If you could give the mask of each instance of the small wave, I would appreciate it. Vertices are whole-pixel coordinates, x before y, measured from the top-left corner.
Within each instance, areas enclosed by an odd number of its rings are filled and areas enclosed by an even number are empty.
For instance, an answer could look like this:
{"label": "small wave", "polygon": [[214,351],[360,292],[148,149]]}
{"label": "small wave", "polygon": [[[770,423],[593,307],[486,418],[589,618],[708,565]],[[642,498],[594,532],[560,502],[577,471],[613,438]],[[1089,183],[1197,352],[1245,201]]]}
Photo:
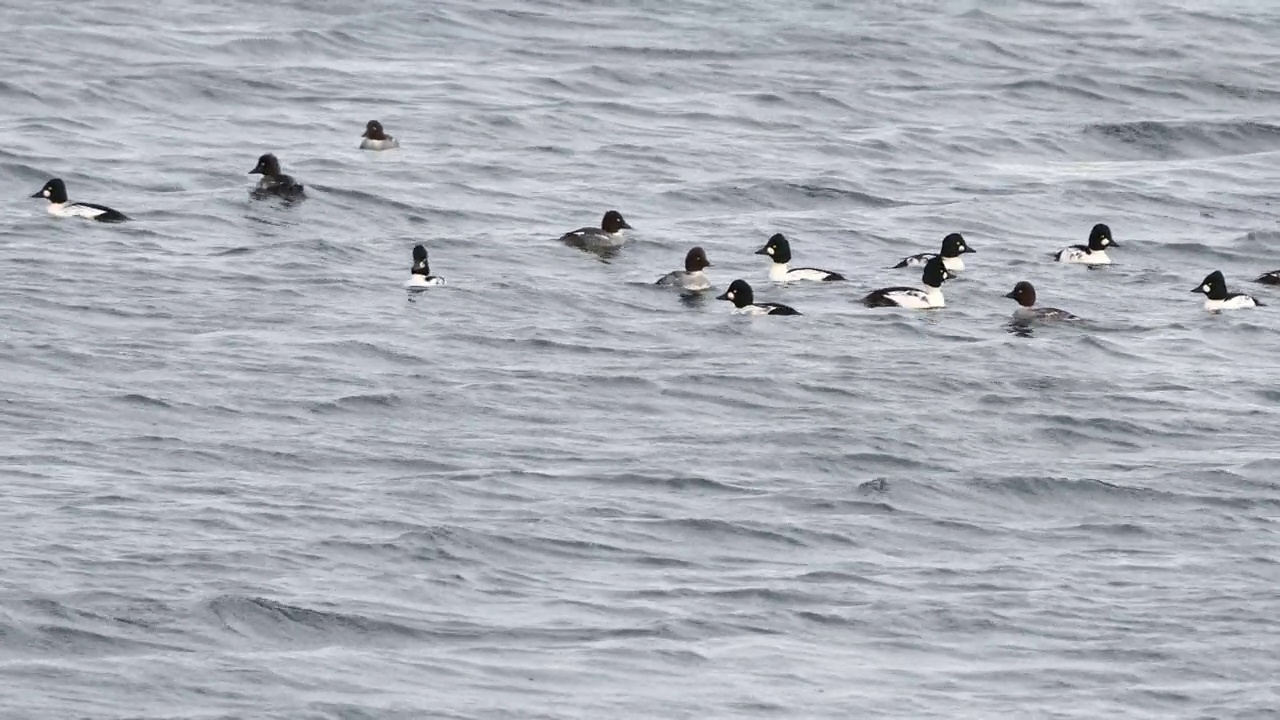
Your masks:
{"label": "small wave", "polygon": [[632,485],[644,488],[662,488],[673,491],[691,491],[697,493],[720,493],[740,495],[759,495],[761,491],[727,482],[694,476],[664,476],[635,473],[620,473],[613,475],[605,475],[593,474],[579,478],[556,477],[558,481],[581,479],[594,483],[602,483],[610,486],[621,485]]}
{"label": "small wave", "polygon": [[42,98],[40,94],[18,84],[13,82],[4,81],[0,80],[0,97],[4,97],[11,101],[19,97],[27,99],[41,100]]}
{"label": "small wave", "polygon": [[32,625],[17,622],[9,626],[0,623],[0,648],[27,653],[65,655],[91,655],[106,656],[149,652],[158,650],[182,652],[183,648],[155,641],[135,638],[135,634],[152,629],[156,623],[149,619],[149,615],[169,612],[162,604],[157,603],[130,601],[131,608],[127,611],[103,613],[77,608],[50,598],[33,598],[24,604],[46,621]]}
{"label": "small wave", "polygon": [[869,624],[865,621],[834,614],[815,611],[797,611],[795,614],[798,619],[815,624],[830,627],[841,627],[845,628],[854,627],[860,627]]}
{"label": "small wave", "polygon": [[826,205],[846,206],[860,208],[888,208],[904,206],[908,204],[890,198],[836,185],[832,180],[825,179],[802,182],[792,182],[770,179],[760,179],[729,185],[722,185],[700,188],[691,185],[683,189],[663,192],[666,197],[702,205],[708,204],[741,207],[741,203],[791,211],[801,207],[812,207]]}
{"label": "small wave", "polygon": [[1280,91],[1254,84],[1246,85],[1196,78],[1183,81],[1182,85],[1193,91],[1207,91],[1212,94],[1225,96],[1236,99],[1250,100],[1258,102],[1273,102],[1280,97]]}
{"label": "small wave", "polygon": [[[1161,251],[1180,252],[1195,256],[1202,261],[1209,260],[1220,262],[1236,262],[1253,257],[1254,253],[1239,252],[1232,249],[1199,242],[1169,242],[1161,244]],[[1242,278],[1228,277],[1228,283],[1239,282]],[[1258,273],[1250,274],[1249,279],[1256,277]],[[1163,280],[1166,278],[1157,278]]]}
{"label": "small wave", "polygon": [[159,650],[177,652],[184,651],[182,647],[153,642],[136,640],[117,634],[109,634],[60,625],[40,625],[33,637],[28,638],[27,647],[60,655],[114,655],[140,653]]}
{"label": "small wave", "polygon": [[[321,348],[339,355],[358,358],[370,358],[393,362],[412,367],[418,367],[421,362],[421,357],[383,345],[359,340],[339,340],[320,344]],[[424,377],[418,379],[430,379]]]}
{"label": "small wave", "polygon": [[1038,97],[1048,93],[1055,93],[1086,101],[1104,103],[1115,102],[1115,99],[1101,92],[1081,86],[1083,84],[1095,85],[1094,81],[1088,81],[1082,78],[1056,78],[1052,80],[1029,79],[1006,83],[998,87],[997,92],[1008,93],[1014,96]]}
{"label": "small wave", "polygon": [[1147,501],[1158,495],[1168,495],[1144,488],[1122,486],[1099,480],[1061,477],[1043,476],[1039,477],[1017,477],[981,480],[975,482],[976,487],[1013,497],[1034,498],[1038,504],[1051,500],[1074,499],[1102,503],[1111,503],[1117,508],[1122,501]]}
{"label": "small wave", "polygon": [[1141,155],[1161,159],[1201,156],[1217,156],[1249,154],[1280,149],[1280,126],[1258,122],[1182,122],[1138,121],[1134,122],[1096,124],[1086,127],[1085,134],[1107,142],[1134,149]]}
{"label": "small wave", "polygon": [[215,252],[214,251],[213,256],[218,257],[236,256],[253,254],[262,250],[262,246],[241,246]]}
{"label": "small wave", "polygon": [[[689,533],[708,540],[715,538],[739,538],[757,540],[793,547],[805,546],[809,543],[790,534],[762,527],[757,523],[734,522],[712,518],[684,518],[658,520],[652,522],[675,533]],[[796,532],[808,532],[796,528]],[[813,533],[818,536],[825,533]]]}
{"label": "small wave", "polygon": [[207,608],[227,631],[252,640],[270,639],[280,642],[301,642],[330,641],[336,643],[378,644],[387,640],[422,638],[430,633],[403,624],[382,620],[377,620],[356,614],[318,610],[276,601],[266,598],[224,594],[207,603]]}
{"label": "small wave", "polygon": [[325,414],[333,412],[341,412],[360,411],[368,409],[389,409],[397,407],[401,404],[400,396],[389,393],[368,393],[350,395],[329,401],[313,402],[310,407],[312,413]]}
{"label": "small wave", "polygon": [[158,398],[135,393],[121,395],[116,398],[128,404],[169,409],[173,407],[170,403]]}

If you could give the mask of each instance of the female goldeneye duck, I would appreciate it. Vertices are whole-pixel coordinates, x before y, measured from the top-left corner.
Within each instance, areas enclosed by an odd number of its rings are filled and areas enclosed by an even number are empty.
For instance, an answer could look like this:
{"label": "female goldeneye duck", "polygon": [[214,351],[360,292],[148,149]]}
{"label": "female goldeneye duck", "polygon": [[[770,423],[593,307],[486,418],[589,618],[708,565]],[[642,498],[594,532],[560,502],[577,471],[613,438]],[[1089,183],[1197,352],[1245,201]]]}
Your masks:
{"label": "female goldeneye duck", "polygon": [[446,284],[445,278],[431,274],[428,261],[428,254],[424,246],[420,244],[413,247],[413,257],[414,263],[411,270],[411,277],[408,284],[411,287],[422,287],[441,286]]}
{"label": "female goldeneye duck", "polygon": [[626,234],[622,231],[632,229],[617,210],[611,210],[606,212],[601,221],[601,227],[585,227],[566,233],[560,237],[562,241],[573,243],[581,243],[604,242],[621,240]]}
{"label": "female goldeneye duck", "polygon": [[1255,280],[1255,282],[1265,284],[1280,285],[1280,270],[1275,270],[1263,274]]}
{"label": "female goldeneye duck", "polygon": [[951,233],[944,237],[939,253],[922,253],[906,257],[892,268],[896,269],[920,266],[926,264],[931,258],[941,256],[944,266],[948,271],[955,272],[963,271],[965,267],[962,257],[964,253],[977,253],[966,242],[960,233]]}
{"label": "female goldeneye duck", "polygon": [[685,270],[671,272],[659,279],[655,284],[666,287],[677,287],[685,290],[700,291],[710,289],[712,286],[704,270],[711,266],[704,251],[701,247],[695,247],[688,251],[685,260]]}
{"label": "female goldeneye duck", "polygon": [[845,281],[844,277],[838,273],[814,268],[799,268],[789,269],[788,264],[792,258],[789,242],[783,234],[779,233],[772,236],[765,246],[756,251],[755,255],[768,255],[773,261],[769,273],[769,280],[776,282],[784,282],[805,280],[818,281]]}
{"label": "female goldeneye duck", "polygon": [[399,144],[395,138],[386,134],[380,122],[375,120],[372,120],[367,123],[366,129],[362,136],[361,149],[376,150],[382,150],[398,148]]}
{"label": "female goldeneye duck", "polygon": [[1201,284],[1191,290],[1192,293],[1201,293],[1206,296],[1205,309],[1212,312],[1228,309],[1238,309],[1260,307],[1265,305],[1251,296],[1243,293],[1229,293],[1225,279],[1221,271],[1214,271],[1205,278]]}
{"label": "female goldeneye duck", "polygon": [[944,298],[940,289],[943,283],[954,276],[946,270],[941,257],[934,257],[926,262],[922,276],[924,288],[894,287],[875,290],[863,298],[863,302],[869,307],[900,307],[912,309],[928,309],[941,308],[945,306]]}
{"label": "female goldeneye duck", "polygon": [[715,299],[731,301],[734,305],[736,313],[752,315],[801,315],[798,311],[786,305],[775,303],[755,303],[751,286],[745,280],[739,279],[732,282],[726,292],[720,295]]}
{"label": "female goldeneye duck", "polygon": [[258,174],[262,175],[254,191],[255,195],[263,196],[268,195],[274,195],[290,198],[295,198],[302,195],[304,191],[303,185],[297,182],[290,176],[282,173],[279,161],[273,154],[267,153],[260,157],[256,166],[247,174]]}
{"label": "female goldeneye duck", "polygon": [[49,201],[48,212],[56,217],[80,217],[101,222],[123,222],[130,219],[118,211],[104,206],[91,203],[69,203],[64,180],[55,178],[48,181],[41,190],[33,194],[31,198],[44,198]]}
{"label": "female goldeneye duck", "polygon": [[1068,312],[1056,308],[1042,307],[1035,307],[1036,293],[1034,286],[1026,281],[1020,281],[1014,286],[1013,290],[1005,295],[1006,298],[1011,298],[1017,301],[1019,306],[1013,313],[1014,320],[1079,320],[1080,318]]}
{"label": "female goldeneye duck", "polygon": [[1087,245],[1076,245],[1065,248],[1053,254],[1056,262],[1092,265],[1104,265],[1112,262],[1106,252],[1108,248],[1116,248],[1120,246],[1114,242],[1110,228],[1106,225],[1100,223],[1095,225],[1091,231]]}

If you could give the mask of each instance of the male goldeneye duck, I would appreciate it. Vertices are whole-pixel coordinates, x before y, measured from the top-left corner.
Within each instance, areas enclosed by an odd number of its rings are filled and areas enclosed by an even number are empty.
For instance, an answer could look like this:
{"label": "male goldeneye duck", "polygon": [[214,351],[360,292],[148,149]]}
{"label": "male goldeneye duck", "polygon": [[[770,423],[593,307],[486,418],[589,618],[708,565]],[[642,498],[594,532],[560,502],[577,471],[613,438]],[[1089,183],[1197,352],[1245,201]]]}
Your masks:
{"label": "male goldeneye duck", "polygon": [[792,260],[789,242],[783,234],[779,233],[772,236],[765,246],[756,251],[755,255],[768,255],[773,261],[769,273],[769,280],[776,282],[784,282],[804,280],[821,281],[845,281],[844,277],[838,273],[814,268],[802,268],[788,269],[788,263]]}
{"label": "male goldeneye duck", "polygon": [[602,219],[600,227],[585,227],[563,234],[560,239],[566,242],[580,244],[604,243],[621,241],[625,236],[624,231],[632,228],[618,211],[612,210],[606,212]]}
{"label": "male goldeneye duck", "polygon": [[1020,281],[1014,286],[1013,290],[1005,295],[1006,298],[1011,298],[1017,301],[1019,306],[1013,313],[1014,320],[1030,320],[1034,319],[1047,320],[1079,320],[1080,318],[1068,312],[1056,308],[1042,307],[1035,307],[1036,293],[1034,286],[1026,281]]}
{"label": "male goldeneye duck", "polygon": [[1205,309],[1214,312],[1226,309],[1238,309],[1258,307],[1265,305],[1251,296],[1243,293],[1232,293],[1228,292],[1225,278],[1219,270],[1210,274],[1196,287],[1191,290],[1192,293],[1202,293],[1206,296]]}
{"label": "male goldeneye duck", "polygon": [[711,284],[704,270],[711,266],[704,251],[701,247],[694,247],[688,251],[685,260],[685,270],[671,272],[659,279],[655,284],[666,287],[677,287],[685,290],[696,291],[703,291],[711,288]]}
{"label": "male goldeneye duck", "polygon": [[411,270],[411,275],[408,285],[412,287],[425,287],[446,285],[445,278],[430,274],[427,251],[423,245],[419,244],[413,248],[413,257],[414,263]]}
{"label": "male goldeneye duck", "polygon": [[101,222],[122,222],[130,219],[119,211],[100,205],[89,203],[69,203],[65,183],[60,179],[55,178],[48,181],[41,190],[33,194],[31,198],[44,198],[49,201],[48,212],[53,215],[60,217],[80,217]]}
{"label": "male goldeneye duck", "polygon": [[1112,262],[1106,252],[1107,248],[1116,248],[1120,246],[1114,242],[1110,228],[1106,225],[1099,223],[1092,228],[1087,245],[1076,245],[1065,248],[1053,254],[1056,262],[1095,265],[1104,265]]}
{"label": "male goldeneye duck", "polygon": [[1275,270],[1263,274],[1255,280],[1255,282],[1265,284],[1274,284],[1272,285],[1280,284],[1280,270]]}
{"label": "male goldeneye duck", "polygon": [[946,305],[940,288],[944,282],[954,276],[946,270],[941,257],[934,257],[926,262],[922,276],[924,288],[894,287],[875,290],[863,298],[863,302],[869,307],[900,307],[912,309],[926,309],[941,308]]}
{"label": "male goldeneye duck", "polygon": [[801,315],[798,311],[786,305],[775,303],[755,303],[751,286],[745,280],[739,279],[732,282],[726,292],[720,295],[715,299],[731,301],[734,305],[736,313],[755,315]]}
{"label": "male goldeneye duck", "polygon": [[378,150],[382,150],[398,148],[399,144],[395,138],[386,134],[380,122],[375,120],[372,120],[367,123],[366,129],[362,136],[361,149]]}
{"label": "male goldeneye duck", "polygon": [[260,157],[256,166],[247,174],[258,174],[262,175],[254,191],[258,196],[271,195],[293,198],[303,195],[304,191],[303,185],[297,182],[290,176],[282,173],[279,161],[273,154],[267,153]]}
{"label": "male goldeneye duck", "polygon": [[951,233],[944,237],[939,254],[921,253],[904,258],[892,268],[894,269],[914,267],[926,264],[931,258],[941,256],[944,266],[948,271],[957,272],[964,270],[965,266],[961,255],[967,253],[975,253],[976,251],[970,247],[960,233]]}

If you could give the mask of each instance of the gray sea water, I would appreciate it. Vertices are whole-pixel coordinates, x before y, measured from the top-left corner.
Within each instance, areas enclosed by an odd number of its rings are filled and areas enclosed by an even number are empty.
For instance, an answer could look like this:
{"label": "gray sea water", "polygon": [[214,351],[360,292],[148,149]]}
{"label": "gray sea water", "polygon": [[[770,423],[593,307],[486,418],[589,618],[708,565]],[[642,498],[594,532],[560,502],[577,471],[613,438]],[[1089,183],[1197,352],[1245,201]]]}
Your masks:
{"label": "gray sea water", "polygon": [[[70,2],[0,1],[0,718],[1273,718],[1280,704],[1279,293],[1250,280],[1280,266],[1280,7],[1265,1],[642,2]],[[937,313],[865,309],[855,301],[874,287],[916,283],[917,272],[885,269],[956,230],[977,250]],[[707,248],[718,293],[739,276],[803,316],[748,318],[650,286],[695,244]],[[850,283],[772,286],[756,249],[775,231],[791,237],[797,262],[844,272]],[[1021,279],[1090,323],[1010,332],[1007,291]],[[118,227],[50,217],[30,194],[56,175],[77,199],[112,205],[135,219]],[[557,242],[562,231],[594,223],[614,207],[636,228],[623,251],[604,259]],[[249,200],[250,168],[269,150],[309,189],[297,206]],[[1189,290],[1214,268],[1273,307],[1212,316]],[[1093,223],[1108,222],[1120,247],[1102,271],[1053,264],[1048,253],[1086,238]],[[403,288],[416,242],[450,284],[410,298]],[[379,119],[404,147],[384,154],[356,150],[366,120]]]}

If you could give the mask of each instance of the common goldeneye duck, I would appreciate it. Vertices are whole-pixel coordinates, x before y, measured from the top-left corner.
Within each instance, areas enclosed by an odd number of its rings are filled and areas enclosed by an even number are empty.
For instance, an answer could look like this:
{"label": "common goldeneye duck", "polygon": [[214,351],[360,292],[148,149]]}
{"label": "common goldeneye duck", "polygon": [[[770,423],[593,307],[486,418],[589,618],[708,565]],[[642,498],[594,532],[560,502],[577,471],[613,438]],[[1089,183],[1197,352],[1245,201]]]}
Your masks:
{"label": "common goldeneye duck", "polygon": [[589,244],[599,242],[615,242],[624,238],[624,231],[632,228],[617,210],[611,210],[606,212],[602,219],[600,227],[585,227],[561,235],[561,240],[570,243]]}
{"label": "common goldeneye duck", "polygon": [[655,284],[666,287],[677,287],[685,290],[700,291],[710,289],[712,285],[704,270],[711,266],[704,251],[701,247],[694,247],[688,251],[685,260],[685,269],[671,272],[659,279]]}
{"label": "common goldeneye duck", "polygon": [[293,198],[303,195],[304,189],[302,184],[298,183],[290,176],[282,173],[279,161],[273,154],[267,153],[260,157],[256,166],[247,174],[258,174],[262,175],[254,191],[258,196],[272,195]]}
{"label": "common goldeneye duck", "polygon": [[1056,308],[1042,307],[1035,307],[1036,293],[1034,286],[1026,281],[1019,281],[1005,297],[1015,299],[1020,306],[1013,313],[1014,320],[1079,320],[1080,318],[1068,312]]}
{"label": "common goldeneye duck", "polygon": [[976,251],[970,247],[960,233],[951,233],[944,237],[939,253],[922,253],[906,257],[892,268],[896,269],[920,266],[926,264],[931,258],[941,256],[944,266],[948,271],[955,272],[963,271],[965,267],[962,257],[964,253],[975,253]]}
{"label": "common goldeneye duck", "polygon": [[33,194],[31,198],[46,198],[49,202],[47,209],[50,214],[59,217],[80,217],[101,222],[123,222],[130,219],[119,211],[100,205],[89,203],[69,203],[65,184],[62,179],[55,178],[48,181],[41,190]]}
{"label": "common goldeneye duck", "polygon": [[1106,252],[1108,248],[1116,248],[1120,246],[1114,242],[1110,228],[1106,225],[1099,223],[1092,228],[1087,245],[1076,245],[1065,248],[1053,254],[1056,262],[1092,265],[1104,265],[1112,262]]}
{"label": "common goldeneye duck", "polygon": [[731,301],[734,305],[736,313],[752,315],[801,315],[798,311],[786,305],[775,303],[755,303],[751,286],[745,280],[739,279],[732,282],[726,291],[715,299]]}
{"label": "common goldeneye duck", "polygon": [[366,129],[362,136],[361,149],[376,150],[382,150],[398,148],[399,144],[395,138],[386,134],[380,122],[375,120],[372,120],[367,123]]}
{"label": "common goldeneye duck", "polygon": [[955,277],[944,267],[941,257],[934,257],[926,262],[922,276],[923,288],[894,287],[875,290],[863,298],[863,302],[869,307],[900,307],[912,309],[931,309],[945,307],[945,302],[940,288],[946,280]]}
{"label": "common goldeneye duck", "polygon": [[1214,312],[1227,309],[1237,309],[1259,307],[1265,305],[1251,296],[1243,293],[1229,293],[1225,279],[1221,271],[1213,271],[1199,285],[1191,290],[1192,293],[1201,293],[1206,296],[1205,309]]}
{"label": "common goldeneye duck", "polygon": [[1280,284],[1280,270],[1275,270],[1263,274],[1256,279],[1255,282],[1265,284],[1271,284],[1275,285]]}
{"label": "common goldeneye duck", "polygon": [[845,281],[844,277],[838,273],[814,268],[801,268],[789,269],[788,265],[792,258],[789,242],[783,234],[779,233],[772,236],[765,246],[756,251],[755,254],[768,256],[773,260],[769,273],[769,280],[776,282],[784,282],[805,280],[820,281]]}
{"label": "common goldeneye duck", "polygon": [[413,263],[410,280],[407,284],[411,287],[422,287],[441,286],[446,284],[445,278],[430,274],[427,251],[423,245],[419,244],[413,248]]}

